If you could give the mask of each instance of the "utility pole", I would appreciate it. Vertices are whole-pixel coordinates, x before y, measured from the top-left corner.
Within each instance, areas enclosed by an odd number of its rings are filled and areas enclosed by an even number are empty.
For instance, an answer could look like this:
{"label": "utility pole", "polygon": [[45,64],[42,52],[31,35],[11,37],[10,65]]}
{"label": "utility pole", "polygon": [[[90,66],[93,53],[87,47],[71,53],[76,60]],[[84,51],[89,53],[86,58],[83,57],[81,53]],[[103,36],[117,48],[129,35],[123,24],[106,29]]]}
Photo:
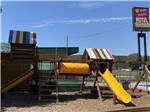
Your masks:
{"label": "utility pole", "polygon": [[1,6],[0,8],[0,13],[4,12],[3,11],[3,8]]}
{"label": "utility pole", "polygon": [[66,43],[66,58],[68,55],[68,36],[67,34]]}

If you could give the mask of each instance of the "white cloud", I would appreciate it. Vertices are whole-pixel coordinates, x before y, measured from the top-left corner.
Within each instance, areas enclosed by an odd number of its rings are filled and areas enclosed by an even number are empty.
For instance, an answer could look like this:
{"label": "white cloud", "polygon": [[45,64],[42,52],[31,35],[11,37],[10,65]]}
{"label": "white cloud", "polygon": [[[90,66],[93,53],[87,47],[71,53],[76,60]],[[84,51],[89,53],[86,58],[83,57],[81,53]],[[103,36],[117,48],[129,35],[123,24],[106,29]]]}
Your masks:
{"label": "white cloud", "polygon": [[85,1],[83,2],[78,2],[67,5],[70,6],[74,7],[87,8],[98,8],[99,7],[104,6],[104,2],[100,1],[99,2],[87,1],[89,2]]}
{"label": "white cloud", "polygon": [[103,21],[105,24],[105,22],[109,22],[120,21],[131,20],[131,17],[113,17],[109,18],[102,18],[101,21]]}
{"label": "white cloud", "polygon": [[109,18],[99,18],[85,19],[81,19],[69,20],[59,21],[59,23],[66,24],[84,24],[97,23],[105,23],[118,21],[122,21],[131,20],[131,17],[111,17]]}
{"label": "white cloud", "polygon": [[83,19],[69,19],[59,20],[47,21],[47,22],[32,26],[32,28],[42,28],[50,25],[61,24],[85,24],[100,23],[107,23],[111,22],[124,21],[130,20],[133,18],[131,17],[112,17],[108,18],[97,18]]}
{"label": "white cloud", "polygon": [[32,28],[42,28],[47,26],[52,25],[51,22],[44,22],[46,23],[42,23],[37,25],[32,26]]}

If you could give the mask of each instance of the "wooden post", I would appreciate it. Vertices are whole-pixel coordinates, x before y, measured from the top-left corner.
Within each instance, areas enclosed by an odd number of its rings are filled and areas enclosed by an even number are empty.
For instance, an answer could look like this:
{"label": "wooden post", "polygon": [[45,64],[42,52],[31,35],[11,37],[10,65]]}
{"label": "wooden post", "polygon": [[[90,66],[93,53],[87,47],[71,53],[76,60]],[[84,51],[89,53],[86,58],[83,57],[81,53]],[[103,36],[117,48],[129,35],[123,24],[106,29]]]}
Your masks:
{"label": "wooden post", "polygon": [[95,89],[96,81],[97,81],[97,77],[95,77],[93,86]]}
{"label": "wooden post", "polygon": [[98,73],[100,76],[100,78],[102,74],[99,70],[97,74],[97,79],[96,83],[97,85],[97,89],[99,97],[100,98],[102,99],[102,96],[100,88],[98,81]]}
{"label": "wooden post", "polygon": [[96,85],[98,94],[98,98],[101,99],[102,99],[102,97],[99,84],[97,79],[96,81]]}
{"label": "wooden post", "polygon": [[145,65],[145,69],[148,73],[150,76],[150,72],[147,66],[148,65]]}
{"label": "wooden post", "polygon": [[[145,66],[145,70],[147,71],[148,75],[150,75],[150,72],[146,64]],[[146,88],[146,89],[149,95],[149,91],[147,85]],[[146,85],[148,84],[148,79],[146,79]]]}
{"label": "wooden post", "polygon": [[93,71],[91,71],[92,74],[94,78],[94,81],[93,86],[94,90],[95,90],[97,78],[97,74]]}
{"label": "wooden post", "polygon": [[117,104],[117,100],[118,101],[116,96],[113,92],[113,104]]}
{"label": "wooden post", "polygon": [[58,66],[58,62],[55,62],[55,70],[56,82],[56,101],[58,104],[59,101],[59,99],[58,94],[59,96],[58,91],[58,77],[59,73]]}
{"label": "wooden post", "polygon": [[146,71],[144,69],[144,71],[137,83],[135,85],[133,89],[133,93],[134,92],[140,82],[143,78],[144,75]]}
{"label": "wooden post", "polygon": [[84,86],[85,76],[83,76],[82,83],[80,89],[80,93],[82,93]]}
{"label": "wooden post", "polygon": [[147,65],[144,66],[144,71],[137,83],[135,85],[133,89],[133,93],[134,92],[140,82],[143,78],[143,77],[146,72],[150,75],[150,72],[148,68],[147,69]]}

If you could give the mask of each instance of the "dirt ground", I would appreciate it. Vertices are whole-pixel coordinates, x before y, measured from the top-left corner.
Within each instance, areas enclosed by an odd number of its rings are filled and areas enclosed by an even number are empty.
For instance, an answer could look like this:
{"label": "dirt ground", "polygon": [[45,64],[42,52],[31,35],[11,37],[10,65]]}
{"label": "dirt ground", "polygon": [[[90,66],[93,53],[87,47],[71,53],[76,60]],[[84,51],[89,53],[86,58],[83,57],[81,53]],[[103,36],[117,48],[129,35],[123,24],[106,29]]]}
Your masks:
{"label": "dirt ground", "polygon": [[91,94],[85,94],[81,95],[74,93],[72,93],[68,95],[66,93],[62,95],[60,95],[60,101],[59,103],[53,102],[41,102],[37,100],[37,96],[36,95],[32,95],[28,93],[8,93],[3,96],[2,95],[1,104],[2,112],[104,112],[114,110],[129,108],[142,107],[150,107],[150,95],[146,94],[141,96],[137,98],[133,98],[132,101],[132,105],[125,106],[124,104],[113,104],[113,100],[112,98],[108,99],[105,99],[101,100],[96,98],[96,96],[92,96]]}

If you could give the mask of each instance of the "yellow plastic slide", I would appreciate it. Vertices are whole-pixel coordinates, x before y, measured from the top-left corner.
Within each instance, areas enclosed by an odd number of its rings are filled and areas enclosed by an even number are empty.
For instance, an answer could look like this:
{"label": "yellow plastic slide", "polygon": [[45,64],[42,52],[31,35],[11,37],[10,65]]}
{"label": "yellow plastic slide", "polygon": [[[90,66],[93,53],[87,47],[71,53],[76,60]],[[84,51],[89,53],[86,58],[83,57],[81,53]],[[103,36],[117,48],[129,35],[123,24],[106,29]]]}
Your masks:
{"label": "yellow plastic slide", "polygon": [[102,75],[103,78],[106,82],[115,95],[116,95],[117,99],[124,103],[126,103],[126,104],[131,102],[131,98],[130,94],[128,94],[118,81],[116,79],[111,72],[107,69],[106,70],[104,74],[102,74]]}
{"label": "yellow plastic slide", "polygon": [[21,75],[15,79],[6,84],[3,88],[2,86],[1,92],[2,94],[15,87],[25,80],[32,76],[34,73],[34,69],[30,69],[28,70]]}

